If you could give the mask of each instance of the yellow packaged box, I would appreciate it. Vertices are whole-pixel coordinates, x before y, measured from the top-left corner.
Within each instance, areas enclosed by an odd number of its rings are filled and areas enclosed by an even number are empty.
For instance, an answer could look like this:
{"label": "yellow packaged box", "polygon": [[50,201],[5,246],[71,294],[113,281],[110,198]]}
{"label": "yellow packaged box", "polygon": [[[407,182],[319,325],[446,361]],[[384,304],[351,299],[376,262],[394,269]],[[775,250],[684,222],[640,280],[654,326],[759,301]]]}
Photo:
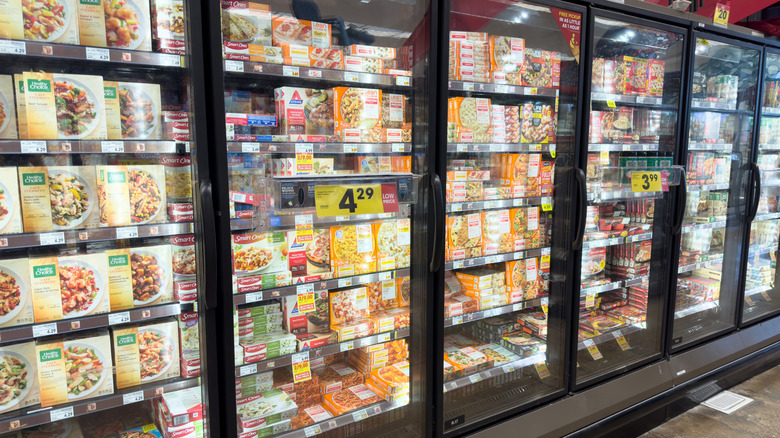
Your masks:
{"label": "yellow packaged box", "polygon": [[377,271],[373,230],[371,224],[352,225],[331,227],[331,265],[337,278],[375,272]]}
{"label": "yellow packaged box", "polygon": [[122,123],[121,127],[123,139],[135,139],[162,140],[162,124],[160,119],[161,109],[160,84],[117,82],[120,107],[122,118]]}
{"label": "yellow packaged box", "polygon": [[43,167],[19,167],[18,172],[19,190],[22,210],[22,214],[25,232],[31,233],[49,231],[53,230],[49,189],[48,172],[47,168]]}
{"label": "yellow packaged box", "polygon": [[372,224],[373,228],[373,232],[376,238],[376,251],[377,271],[383,271],[403,268],[409,266],[410,262],[410,230],[411,226],[410,219],[400,219],[398,220],[390,220]]}
{"label": "yellow packaged box", "polygon": [[79,336],[68,337],[52,341],[44,341],[37,344],[36,349],[38,362],[37,367],[40,390],[41,407],[45,407],[112,394],[114,392],[112,371],[111,342],[107,331],[103,330]]}
{"label": "yellow packaged box", "polygon": [[38,386],[36,345],[32,341],[17,344],[5,345],[0,348],[0,369],[4,378],[4,402],[0,404],[0,413],[13,411],[28,406],[38,404],[40,400]]}
{"label": "yellow packaged box", "polygon": [[409,364],[406,360],[383,368],[372,370],[369,380],[373,385],[377,387],[383,392],[389,394],[395,394],[404,393],[409,391]]}
{"label": "yellow packaged box", "polygon": [[337,87],[333,89],[334,105],[335,134],[340,136],[343,142],[380,142],[382,135],[382,90],[351,87]]}
{"label": "yellow packaged box", "polygon": [[16,105],[14,95],[14,80],[12,76],[8,75],[0,75],[0,139],[14,139],[18,138],[16,111]]}
{"label": "yellow packaged box", "polygon": [[120,389],[180,376],[179,365],[179,351],[178,330],[176,320],[139,326],[128,326],[112,329],[112,340],[116,370],[116,386]]}
{"label": "yellow packaged box", "polygon": [[166,194],[164,190],[165,176],[164,167],[159,165],[134,165],[132,166],[97,166],[97,178],[100,224],[104,226],[124,226],[134,224],[161,223],[167,221],[167,213],[165,207],[167,205]]}
{"label": "yellow packaged box", "polygon": [[[41,111],[49,119],[45,122],[57,126],[57,138],[64,139],[107,139],[103,82],[102,76],[62,74],[52,74],[52,88],[51,92],[54,102],[53,111],[47,108],[45,113],[42,106]],[[33,125],[39,121],[33,122],[31,107],[33,100],[43,102],[44,98],[42,89],[34,92],[28,79],[25,95],[28,121],[30,138],[45,138],[34,134]]]}
{"label": "yellow packaged box", "polygon": [[104,4],[105,16],[105,38],[107,46],[140,51],[148,51],[152,50],[150,4],[148,0],[102,0]]}
{"label": "yellow packaged box", "polygon": [[173,301],[173,276],[171,262],[171,245],[158,245],[134,248],[120,248],[106,251],[107,258],[111,311],[115,311],[166,303]]}
{"label": "yellow packaged box", "polygon": [[58,271],[60,279],[60,291],[62,318],[73,318],[110,312],[110,306],[109,285],[106,253],[93,253],[91,254],[81,254],[69,256],[60,256],[58,260]]}
{"label": "yellow packaged box", "polygon": [[106,135],[108,140],[122,140],[122,124],[119,95],[118,82],[112,81],[103,81],[106,127]]}
{"label": "yellow packaged box", "polygon": [[47,171],[52,229],[57,230],[91,228],[99,226],[99,216],[97,202],[97,186],[94,166],[69,166],[67,167],[47,167]]}
{"label": "yellow packaged box", "polygon": [[106,38],[106,24],[108,17],[104,8],[104,2],[109,0],[78,0],[78,17],[80,44],[87,46],[102,47],[106,47],[107,43]]}
{"label": "yellow packaged box", "polygon": [[79,44],[79,36],[77,6],[76,0],[47,0],[43,1],[21,0],[5,0],[0,3],[0,38],[68,44]]}
{"label": "yellow packaged box", "polygon": [[32,295],[29,262],[27,258],[0,260],[0,302],[0,328],[22,325],[34,323],[32,303]]}
{"label": "yellow packaged box", "polygon": [[23,228],[22,225],[22,216],[17,173],[17,169],[13,167],[0,167],[0,234],[6,234],[21,233]]}
{"label": "yellow packaged box", "polygon": [[54,88],[54,79],[52,74],[44,73],[24,72],[23,77],[24,84],[23,103],[26,113],[24,119],[27,123],[20,130],[25,133],[28,139],[58,139],[58,128]]}
{"label": "yellow packaged box", "polygon": [[24,74],[13,74],[13,80],[14,88],[16,95],[16,100],[15,98],[18,133],[20,139],[29,139],[28,132],[26,112],[25,87]]}
{"label": "yellow packaged box", "polygon": [[99,216],[99,221],[102,226],[109,226],[113,227],[130,225],[130,194],[128,181],[127,166],[96,166],[98,194]]}
{"label": "yellow packaged box", "polygon": [[60,292],[60,278],[58,270],[58,257],[42,257],[29,259],[31,289],[32,293],[34,318],[36,323],[60,320],[63,318],[62,309],[62,302]]}

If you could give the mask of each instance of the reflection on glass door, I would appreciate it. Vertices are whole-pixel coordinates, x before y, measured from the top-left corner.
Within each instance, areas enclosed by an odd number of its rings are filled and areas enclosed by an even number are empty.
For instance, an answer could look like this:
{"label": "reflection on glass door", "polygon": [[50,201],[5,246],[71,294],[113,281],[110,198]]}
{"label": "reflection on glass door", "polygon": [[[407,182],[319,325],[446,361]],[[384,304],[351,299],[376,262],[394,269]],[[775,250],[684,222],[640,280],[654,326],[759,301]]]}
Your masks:
{"label": "reflection on glass door", "polygon": [[650,172],[645,175],[663,174],[668,186],[676,177],[672,169],[676,138],[682,62],[685,42],[683,33],[649,27],[596,16],[595,20],[589,136],[587,147],[587,212],[580,273],[578,351],[576,374],[577,384],[585,383],[660,353],[662,310],[662,277],[655,268],[666,246],[662,228],[655,223],[668,212],[658,206],[668,189],[661,184],[644,189],[634,183],[634,172]]}
{"label": "reflection on glass door", "polygon": [[777,267],[778,238],[780,237],[780,208],[777,203],[780,198],[780,95],[778,95],[780,55],[775,53],[767,52],[765,61],[762,104],[760,110],[758,153],[756,161],[759,172],[761,191],[758,198],[751,224],[742,321],[748,323],[776,312],[780,307],[780,294],[775,286]]}
{"label": "reflection on glass door", "polygon": [[695,41],[686,165],[686,177],[687,189],[679,257],[672,339],[673,348],[680,347],[734,325],[739,260],[742,231],[739,215],[745,211],[743,195],[747,185],[747,173],[742,171],[746,165],[751,147],[760,52],[755,49],[741,47],[699,36]]}
{"label": "reflection on glass door", "polygon": [[449,34],[449,80],[446,171],[447,240],[445,261],[444,316],[444,432],[460,433],[470,425],[511,408],[526,406],[563,389],[563,322],[561,318],[562,296],[549,293],[556,288],[562,290],[562,275],[555,281],[551,275],[551,246],[562,237],[552,233],[561,216],[554,201],[559,194],[553,192],[558,166],[571,167],[576,128],[576,101],[582,14],[523,2],[462,0],[451,2]]}

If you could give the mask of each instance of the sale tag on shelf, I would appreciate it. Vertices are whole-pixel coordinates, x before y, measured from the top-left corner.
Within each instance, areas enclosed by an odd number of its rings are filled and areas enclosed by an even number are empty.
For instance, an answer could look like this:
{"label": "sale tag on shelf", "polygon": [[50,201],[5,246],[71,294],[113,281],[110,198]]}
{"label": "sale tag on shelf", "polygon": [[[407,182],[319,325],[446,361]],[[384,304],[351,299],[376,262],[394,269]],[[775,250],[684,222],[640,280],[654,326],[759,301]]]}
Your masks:
{"label": "sale tag on shelf", "polygon": [[616,108],[616,105],[614,101],[608,100],[607,102],[607,106],[611,108]]}
{"label": "sale tag on shelf", "polygon": [[632,192],[651,192],[662,191],[661,171],[632,171],[631,174]]}
{"label": "sale tag on shelf", "polygon": [[591,356],[594,360],[599,360],[603,358],[603,357],[598,348],[593,341],[593,340],[588,339],[583,342]]}
{"label": "sale tag on shelf", "polygon": [[605,165],[609,165],[609,151],[607,150],[603,150],[601,151],[600,152],[600,164]]}
{"label": "sale tag on shelf", "polygon": [[552,211],[553,208],[552,203],[552,198],[550,197],[542,197],[542,210],[545,211]]}
{"label": "sale tag on shelf", "polygon": [[768,302],[772,300],[768,293],[766,292],[761,292],[761,296]]}
{"label": "sale tag on shelf", "polygon": [[541,362],[534,365],[538,374],[539,376],[541,380],[550,376],[550,373],[547,367],[545,362]]}
{"label": "sale tag on shelf", "polygon": [[310,143],[304,143],[295,145],[296,157],[296,170],[298,174],[309,174],[313,172],[313,145]]}
{"label": "sale tag on shelf", "polygon": [[298,310],[299,314],[304,314],[315,310],[315,300],[313,291],[306,293],[298,294],[297,297]]}
{"label": "sale tag on shelf", "polygon": [[298,243],[311,242],[313,239],[313,216],[310,214],[304,214],[295,216],[296,236]]}
{"label": "sale tag on shelf", "polygon": [[398,213],[398,206],[396,184],[327,185],[321,184],[315,187],[315,201],[317,216],[322,217],[363,214]]}
{"label": "sale tag on shelf", "polygon": [[726,4],[718,3],[716,6],[713,19],[713,24],[718,25],[724,27],[728,26],[729,17],[730,13],[730,0]]}
{"label": "sale tag on shelf", "polygon": [[545,297],[541,298],[541,305],[543,312],[545,314],[545,318],[548,313],[548,307],[549,299],[548,297]]}
{"label": "sale tag on shelf", "polygon": [[292,355],[292,363],[294,383],[297,383],[307,381],[311,379],[311,372],[310,367],[309,352],[308,351],[301,353]]}
{"label": "sale tag on shelf", "polygon": [[631,348],[627,341],[620,330],[615,330],[617,331],[612,332],[613,336],[616,340],[622,351],[623,350],[624,351]]}
{"label": "sale tag on shelf", "polygon": [[751,307],[755,305],[755,303],[750,296],[745,296],[745,300],[748,305],[749,306]]}
{"label": "sale tag on shelf", "polygon": [[595,306],[595,297],[596,293],[588,292],[586,296],[586,308],[590,308]]}

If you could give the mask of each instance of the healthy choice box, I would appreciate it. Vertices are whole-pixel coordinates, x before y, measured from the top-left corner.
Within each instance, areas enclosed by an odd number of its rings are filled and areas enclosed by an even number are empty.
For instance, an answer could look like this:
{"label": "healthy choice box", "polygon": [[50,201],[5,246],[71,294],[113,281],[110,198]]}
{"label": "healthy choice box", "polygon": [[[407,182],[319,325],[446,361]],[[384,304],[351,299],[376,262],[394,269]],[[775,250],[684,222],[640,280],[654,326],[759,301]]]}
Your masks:
{"label": "healthy choice box", "polygon": [[0,234],[22,233],[22,214],[19,191],[17,167],[0,167]]}
{"label": "healthy choice box", "polygon": [[167,218],[164,167],[159,165],[134,165],[132,166],[100,166],[96,168],[99,205],[99,221],[102,226],[122,226],[165,222]]}
{"label": "healthy choice box", "polygon": [[0,366],[4,379],[3,391],[0,395],[4,401],[0,405],[0,413],[8,412],[39,403],[40,399],[38,384],[36,349],[34,341],[10,345],[5,345],[0,348]]}
{"label": "healthy choice box", "polygon": [[5,0],[0,3],[0,38],[64,44],[79,44],[78,13],[77,0],[53,0],[38,2],[34,2],[23,0]]}
{"label": "healthy choice box", "polygon": [[52,341],[40,341],[36,346],[41,403],[42,407],[53,406],[74,401],[87,399],[113,393],[113,385],[111,345],[107,331],[103,330],[79,336],[68,337]]}
{"label": "healthy choice box", "polygon": [[3,286],[0,290],[0,328],[29,324],[34,322],[32,303],[32,291],[30,279],[29,260],[25,258],[0,260],[0,282]]}
{"label": "healthy choice box", "polygon": [[180,376],[178,328],[174,320],[159,323],[137,326],[125,326],[112,329],[112,339],[116,372],[117,389],[121,389]]}
{"label": "healthy choice box", "polygon": [[119,248],[106,251],[108,266],[108,276],[110,295],[111,310],[115,311],[166,303],[173,301],[173,275],[171,265],[171,250],[170,245],[156,245],[151,246],[132,248]]}

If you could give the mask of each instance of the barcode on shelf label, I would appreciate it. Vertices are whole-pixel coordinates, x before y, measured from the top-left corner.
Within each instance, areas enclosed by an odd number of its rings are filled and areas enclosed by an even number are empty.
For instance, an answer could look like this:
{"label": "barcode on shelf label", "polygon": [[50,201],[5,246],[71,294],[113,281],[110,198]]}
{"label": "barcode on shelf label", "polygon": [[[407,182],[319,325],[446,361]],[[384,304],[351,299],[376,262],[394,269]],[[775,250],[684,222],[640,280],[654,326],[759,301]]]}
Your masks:
{"label": "barcode on shelf label", "polygon": [[305,284],[297,286],[296,291],[298,295],[310,293],[314,292],[314,285],[311,283],[307,284]]}
{"label": "barcode on shelf label", "polygon": [[47,151],[46,141],[20,141],[20,149],[22,153],[46,153]]}
{"label": "barcode on shelf label", "polygon": [[124,394],[123,397],[123,404],[125,405],[132,404],[140,402],[144,400],[144,392],[142,391],[131,392],[133,393]]}
{"label": "barcode on shelf label", "polygon": [[394,152],[404,152],[405,150],[405,145],[402,143],[392,143],[391,147],[391,151]]}
{"label": "barcode on shelf label", "polygon": [[124,153],[124,144],[119,141],[101,141],[101,149],[103,153]]}
{"label": "barcode on shelf label", "polygon": [[133,226],[131,227],[122,227],[116,229],[116,239],[124,239],[137,238],[139,235],[138,231],[138,227]]}
{"label": "barcode on shelf label", "polygon": [[322,76],[322,71],[320,70],[308,70],[308,76],[314,78],[321,78]]}
{"label": "barcode on shelf label", "polygon": [[458,315],[460,316],[453,316],[452,319],[452,325],[458,325],[463,323],[463,319],[462,315]]}
{"label": "barcode on shelf label", "polygon": [[159,64],[165,66],[173,66],[177,67],[181,66],[181,56],[172,54],[158,54],[159,60]]}
{"label": "barcode on shelf label", "polygon": [[368,414],[366,410],[365,409],[354,412],[352,415],[355,422],[360,421],[361,421],[367,418],[368,418]]}
{"label": "barcode on shelf label", "polygon": [[351,341],[347,342],[345,342],[340,344],[340,352],[348,351],[353,349],[354,347],[354,343]]}
{"label": "barcode on shelf label", "polygon": [[504,373],[510,373],[515,371],[515,369],[513,365],[509,364],[502,366]]}
{"label": "barcode on shelf label", "polygon": [[257,364],[249,364],[251,365],[242,366],[239,370],[239,374],[241,377],[257,373]]}
{"label": "barcode on shelf label", "polygon": [[50,323],[46,324],[41,324],[32,326],[33,337],[41,337],[53,335],[58,333],[57,323]]}
{"label": "barcode on shelf label", "polygon": [[463,90],[469,91],[473,91],[474,89],[474,85],[476,84],[469,82],[464,82],[463,85]]}
{"label": "barcode on shelf label", "polygon": [[50,421],[52,422],[59,421],[70,418],[74,417],[74,411],[72,406],[67,407],[53,410],[50,413]]}
{"label": "barcode on shelf label", "polygon": [[385,333],[378,335],[377,339],[379,343],[380,342],[387,342],[391,340],[391,333]]}
{"label": "barcode on shelf label", "polygon": [[63,232],[52,232],[48,233],[40,233],[39,238],[40,245],[50,245],[65,244],[65,237]]}
{"label": "barcode on shelf label", "polygon": [[225,62],[225,71],[234,72],[243,72],[244,70],[244,65],[242,61],[236,61],[228,60],[226,61]]}
{"label": "barcode on shelf label", "polygon": [[110,53],[108,49],[97,48],[91,47],[86,47],[86,59],[90,60],[103,61],[110,61]]}
{"label": "barcode on shelf label", "polygon": [[261,292],[254,292],[252,293],[247,293],[245,296],[245,303],[252,303],[263,300],[263,293]]}
{"label": "barcode on shelf label", "polygon": [[469,381],[470,379],[471,383],[477,383],[481,381],[482,379],[482,377],[478,374],[473,375],[469,376]]}
{"label": "barcode on shelf label", "polygon": [[523,258],[525,254],[521,251],[517,252],[516,251],[513,255],[513,260],[517,260]]}
{"label": "barcode on shelf label", "polygon": [[26,46],[24,41],[12,41],[4,40],[0,42],[0,54],[7,54],[26,55]]}
{"label": "barcode on shelf label", "polygon": [[378,277],[380,281],[388,280],[392,279],[392,272],[386,271],[388,272],[380,272],[378,275]]}
{"label": "barcode on shelf label", "polygon": [[297,228],[310,228],[313,223],[313,214],[302,214],[294,216],[294,222]]}
{"label": "barcode on shelf label", "polygon": [[124,312],[114,313],[108,315],[108,321],[109,325],[123,324],[124,323],[130,322],[130,314],[128,310]]}
{"label": "barcode on shelf label", "polygon": [[397,76],[396,79],[396,85],[399,86],[409,86],[410,82],[409,79],[411,79],[407,76]]}
{"label": "barcode on shelf label", "polygon": [[338,286],[339,288],[351,286],[352,284],[352,279],[350,278],[345,278],[343,279],[339,279],[338,282]]}
{"label": "barcode on shelf label", "polygon": [[299,68],[296,66],[283,66],[283,76],[294,77],[299,77]]}
{"label": "barcode on shelf label", "polygon": [[255,153],[260,151],[260,147],[259,143],[255,142],[243,142],[241,146],[242,146],[242,152],[247,153]]}
{"label": "barcode on shelf label", "polygon": [[311,437],[322,433],[322,431],[320,425],[315,425],[304,428],[304,432],[306,437]]}
{"label": "barcode on shelf label", "polygon": [[357,151],[357,146],[355,145],[351,145],[345,144],[343,147],[344,154],[345,153],[356,153]]}
{"label": "barcode on shelf label", "polygon": [[356,73],[349,72],[345,72],[344,75],[344,80],[347,81],[358,82],[359,80],[359,75]]}

